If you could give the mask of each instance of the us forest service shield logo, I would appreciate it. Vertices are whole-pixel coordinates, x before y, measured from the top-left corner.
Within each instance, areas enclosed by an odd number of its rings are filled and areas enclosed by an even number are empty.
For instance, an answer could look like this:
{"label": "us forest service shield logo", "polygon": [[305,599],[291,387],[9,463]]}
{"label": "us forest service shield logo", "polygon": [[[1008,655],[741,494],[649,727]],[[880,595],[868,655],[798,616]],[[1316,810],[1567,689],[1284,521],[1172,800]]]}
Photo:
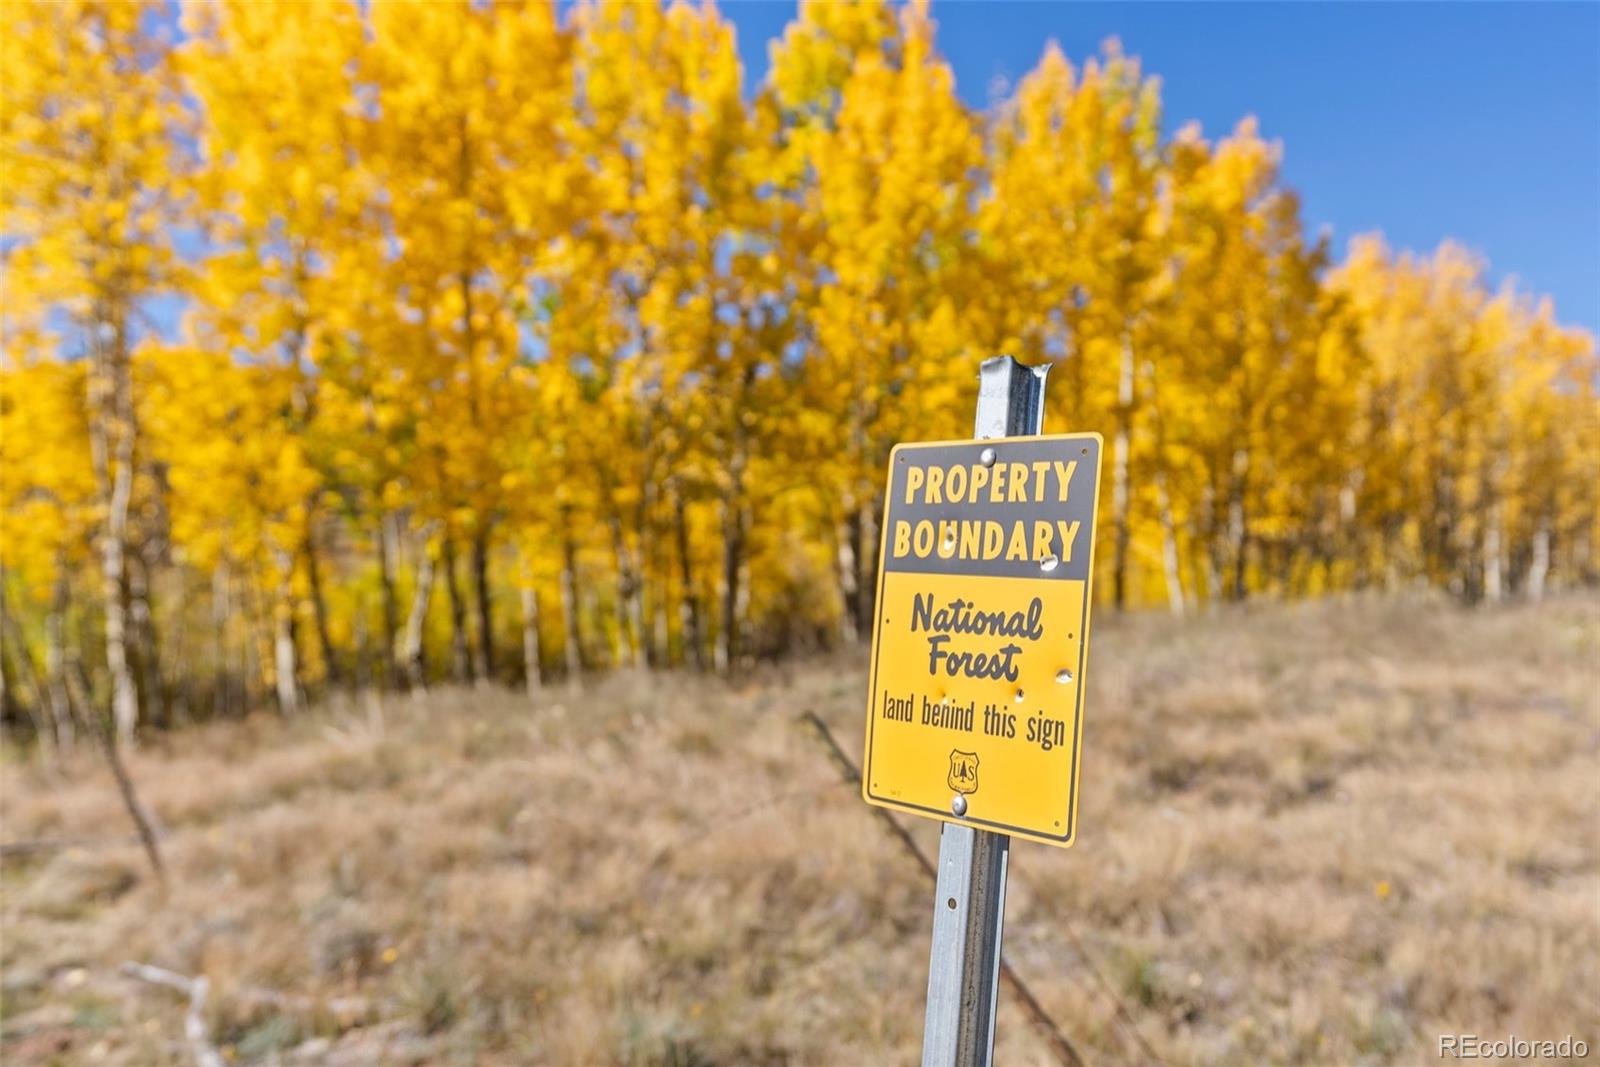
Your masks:
{"label": "us forest service shield logo", "polygon": [[950,756],[950,764],[946,783],[950,789],[962,795],[970,795],[978,790],[978,770],[979,758],[976,753],[953,750]]}

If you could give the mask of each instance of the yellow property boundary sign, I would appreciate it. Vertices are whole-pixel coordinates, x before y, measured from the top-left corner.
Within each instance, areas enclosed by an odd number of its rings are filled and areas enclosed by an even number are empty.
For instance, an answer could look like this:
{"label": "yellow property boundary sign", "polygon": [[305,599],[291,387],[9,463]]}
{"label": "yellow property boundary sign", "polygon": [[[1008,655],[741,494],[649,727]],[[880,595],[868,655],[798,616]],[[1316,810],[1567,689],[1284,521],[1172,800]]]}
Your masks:
{"label": "yellow property boundary sign", "polygon": [[870,803],[1060,846],[1070,846],[1075,836],[1083,706],[1102,443],[1098,434],[1070,434],[900,445],[891,454],[880,551],[862,795]]}

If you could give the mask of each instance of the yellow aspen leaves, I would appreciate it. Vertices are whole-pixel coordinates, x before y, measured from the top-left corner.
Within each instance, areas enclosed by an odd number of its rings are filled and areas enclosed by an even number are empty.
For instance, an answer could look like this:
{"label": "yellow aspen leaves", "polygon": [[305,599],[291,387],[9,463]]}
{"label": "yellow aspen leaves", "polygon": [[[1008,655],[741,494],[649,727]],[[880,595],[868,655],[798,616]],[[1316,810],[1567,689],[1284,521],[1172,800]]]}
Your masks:
{"label": "yellow aspen leaves", "polygon": [[[55,668],[67,613],[95,618],[82,658],[113,698],[123,728],[159,715],[164,684],[188,676],[218,714],[268,699],[291,712],[305,695],[342,680],[418,686],[443,677],[523,681],[620,665],[736,669],[761,657],[859,639],[871,617],[880,537],[916,546],[917,531],[880,530],[882,470],[895,443],[966,435],[979,360],[1000,352],[1050,367],[1047,425],[1103,434],[1109,455],[1096,554],[1101,595],[1129,608],[1430,583],[1469,601],[1529,597],[1600,574],[1600,428],[1595,341],[1531,293],[1489,285],[1486,263],[1452,243],[1419,255],[1364,235],[1341,251],[1308,233],[1274,144],[1247,115],[1226,132],[1164,126],[1159,79],[1113,41],[1083,58],[1049,44],[1010,95],[982,114],[962,102],[928,3],[806,2],[770,48],[769,70],[743,70],[733,24],[712,2],[196,0],[179,5],[21,2],[8,6],[0,116],[5,273],[0,401],[0,539],[6,607],[41,678]],[[1041,491],[1032,471],[1007,474],[1007,493]]]}

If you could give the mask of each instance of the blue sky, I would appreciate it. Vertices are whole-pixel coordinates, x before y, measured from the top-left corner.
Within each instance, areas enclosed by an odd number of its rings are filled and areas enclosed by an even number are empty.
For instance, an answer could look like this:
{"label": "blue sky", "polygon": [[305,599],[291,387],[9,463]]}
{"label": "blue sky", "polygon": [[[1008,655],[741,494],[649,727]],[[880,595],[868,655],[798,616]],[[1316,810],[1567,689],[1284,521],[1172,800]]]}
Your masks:
{"label": "blue sky", "polygon": [[[933,2],[940,49],[954,68],[959,93],[973,107],[986,108],[997,88],[1016,84],[1053,37],[1076,64],[1113,34],[1162,81],[1167,129],[1198,119],[1209,137],[1227,133],[1244,114],[1257,115],[1264,135],[1283,142],[1285,179],[1300,193],[1308,229],[1330,228],[1340,256],[1352,234],[1380,229],[1395,247],[1428,250],[1450,237],[1487,256],[1492,280],[1514,275],[1527,290],[1552,295],[1561,321],[1600,332],[1600,3],[1109,3]],[[765,77],[768,44],[795,14],[793,2],[724,1],[723,10],[735,23],[750,86]]]}

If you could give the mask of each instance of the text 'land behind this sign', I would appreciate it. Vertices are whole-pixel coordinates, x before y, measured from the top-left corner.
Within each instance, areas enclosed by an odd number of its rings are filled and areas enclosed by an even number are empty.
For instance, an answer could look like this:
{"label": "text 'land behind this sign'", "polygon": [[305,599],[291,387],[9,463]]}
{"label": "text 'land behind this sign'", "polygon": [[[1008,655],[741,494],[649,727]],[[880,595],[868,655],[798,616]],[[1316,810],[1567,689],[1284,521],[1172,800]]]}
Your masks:
{"label": "text 'land behind this sign'", "polygon": [[1082,713],[1102,440],[1097,433],[901,445],[891,455],[880,562],[863,787],[867,802],[1057,845],[1070,845],[1075,835]]}

